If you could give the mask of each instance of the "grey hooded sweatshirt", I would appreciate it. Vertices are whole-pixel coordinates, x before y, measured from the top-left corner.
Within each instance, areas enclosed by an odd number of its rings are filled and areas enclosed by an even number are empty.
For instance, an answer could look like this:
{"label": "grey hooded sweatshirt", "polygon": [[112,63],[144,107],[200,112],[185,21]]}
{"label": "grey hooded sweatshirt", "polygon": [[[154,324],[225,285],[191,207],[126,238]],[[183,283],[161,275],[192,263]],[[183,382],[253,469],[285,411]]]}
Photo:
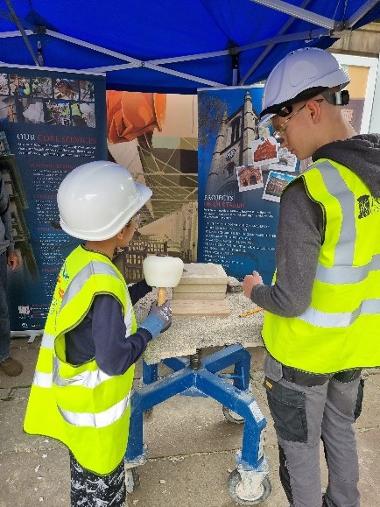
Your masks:
{"label": "grey hooded sweatshirt", "polygon": [[[321,206],[309,198],[302,179],[299,179],[285,191],[281,199],[276,251],[277,277],[275,286],[259,285],[254,288],[250,298],[259,306],[275,314],[286,317],[300,316],[310,306],[312,289],[316,272],[320,249],[323,243],[325,225]],[[314,161],[325,158],[335,161],[349,168],[367,185],[373,197],[380,198],[380,134],[369,134],[367,135],[358,135],[346,140],[332,142],[318,149],[313,156]]]}

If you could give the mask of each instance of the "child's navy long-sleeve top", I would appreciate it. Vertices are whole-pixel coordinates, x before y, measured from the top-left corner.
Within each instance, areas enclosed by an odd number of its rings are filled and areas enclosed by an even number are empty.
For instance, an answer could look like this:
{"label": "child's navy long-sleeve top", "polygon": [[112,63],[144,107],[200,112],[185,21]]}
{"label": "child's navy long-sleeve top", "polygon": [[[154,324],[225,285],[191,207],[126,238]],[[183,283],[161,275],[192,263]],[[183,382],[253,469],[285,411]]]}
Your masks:
{"label": "child's navy long-sleeve top", "polygon": [[[66,334],[66,358],[69,363],[79,365],[95,358],[98,365],[104,372],[110,375],[122,375],[141,356],[152,336],[147,330],[140,328],[133,334],[126,337],[126,328],[120,304],[112,295],[102,294],[96,296],[88,313],[81,323],[75,328]],[[128,287],[132,305],[152,290],[144,280]]]}

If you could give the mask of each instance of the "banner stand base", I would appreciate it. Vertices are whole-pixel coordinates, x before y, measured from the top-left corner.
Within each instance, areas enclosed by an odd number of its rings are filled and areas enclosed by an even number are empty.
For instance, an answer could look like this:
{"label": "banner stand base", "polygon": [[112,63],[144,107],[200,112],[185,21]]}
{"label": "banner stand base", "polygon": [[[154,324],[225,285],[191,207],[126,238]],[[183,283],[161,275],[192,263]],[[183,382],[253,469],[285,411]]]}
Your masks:
{"label": "banner stand base", "polygon": [[28,337],[28,343],[33,343],[36,337],[44,335],[43,334],[44,329],[37,330],[33,329],[33,330],[13,331],[11,331],[11,338],[23,338]]}

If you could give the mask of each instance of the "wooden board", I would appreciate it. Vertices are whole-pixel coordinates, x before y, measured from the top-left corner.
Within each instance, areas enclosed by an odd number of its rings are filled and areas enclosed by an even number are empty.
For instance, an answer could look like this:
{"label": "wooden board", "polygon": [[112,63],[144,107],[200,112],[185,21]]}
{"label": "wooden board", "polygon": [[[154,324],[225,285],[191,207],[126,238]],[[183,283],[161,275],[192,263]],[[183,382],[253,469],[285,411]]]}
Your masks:
{"label": "wooden board", "polygon": [[228,278],[222,266],[217,264],[209,263],[192,263],[188,264],[185,264],[183,274],[181,278],[180,285],[189,284],[214,285],[227,285]]}
{"label": "wooden board", "polygon": [[172,303],[172,307],[173,315],[176,316],[202,315],[207,316],[226,316],[230,315],[231,311],[227,299],[219,301],[197,300],[174,300]]}
{"label": "wooden board", "polygon": [[177,292],[173,291],[172,300],[195,300],[220,301],[225,299],[226,295],[224,291],[218,292]]}
{"label": "wooden board", "polygon": [[[219,293],[226,294],[227,285],[223,284],[204,284],[206,285],[198,284],[182,284],[184,285],[179,285],[173,289],[173,294],[176,293]],[[186,299],[197,299],[197,297],[192,297],[190,296]]]}

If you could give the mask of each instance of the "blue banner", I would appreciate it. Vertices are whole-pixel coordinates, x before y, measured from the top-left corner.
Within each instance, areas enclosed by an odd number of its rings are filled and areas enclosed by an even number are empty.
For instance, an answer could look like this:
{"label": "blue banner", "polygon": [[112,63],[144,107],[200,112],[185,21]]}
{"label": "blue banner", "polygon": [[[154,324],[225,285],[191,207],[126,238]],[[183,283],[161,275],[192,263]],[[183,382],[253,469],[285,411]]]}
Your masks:
{"label": "blue banner", "polygon": [[2,176],[9,189],[13,233],[16,248],[22,259],[22,267],[9,275],[9,304],[12,330],[42,329],[44,324],[58,272],[65,257],[78,242],[60,230],[56,196],[58,186],[67,173],[79,165],[94,160],[107,159],[106,139],[105,80],[104,76],[26,67],[0,67],[0,129],[5,135],[10,150],[0,156]]}
{"label": "blue banner", "polygon": [[228,274],[240,279],[254,270],[260,271],[265,283],[270,283],[275,269],[275,249],[280,197],[284,187],[297,176],[298,165],[296,157],[286,149],[282,149],[271,135],[269,128],[258,128],[258,112],[261,108],[263,88],[258,86],[201,90],[198,95],[199,135],[198,162],[199,196],[199,222],[198,261],[222,264]]}

